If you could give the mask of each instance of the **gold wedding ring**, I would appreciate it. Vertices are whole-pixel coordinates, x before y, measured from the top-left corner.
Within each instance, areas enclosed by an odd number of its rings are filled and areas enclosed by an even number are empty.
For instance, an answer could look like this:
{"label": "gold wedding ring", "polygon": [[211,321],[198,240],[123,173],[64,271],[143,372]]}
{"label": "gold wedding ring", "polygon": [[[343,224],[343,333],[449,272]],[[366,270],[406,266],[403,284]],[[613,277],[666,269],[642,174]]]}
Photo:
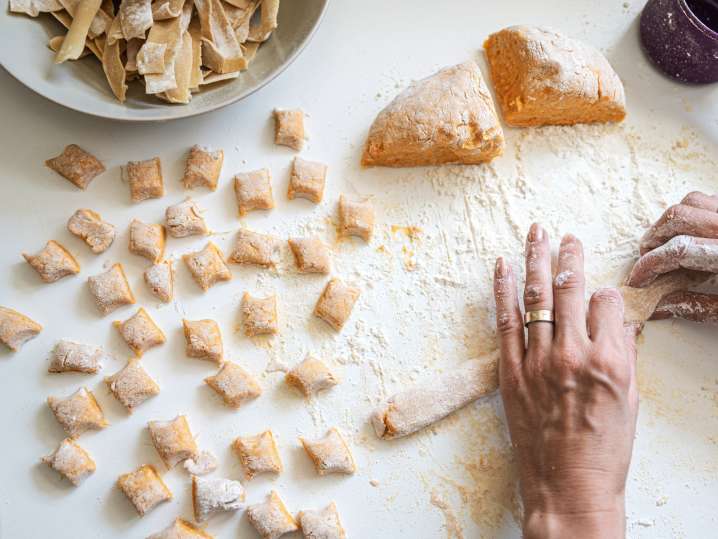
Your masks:
{"label": "gold wedding ring", "polygon": [[535,310],[531,311],[527,311],[524,315],[524,324],[527,328],[531,323],[538,322],[543,322],[554,323],[554,311],[550,310]]}

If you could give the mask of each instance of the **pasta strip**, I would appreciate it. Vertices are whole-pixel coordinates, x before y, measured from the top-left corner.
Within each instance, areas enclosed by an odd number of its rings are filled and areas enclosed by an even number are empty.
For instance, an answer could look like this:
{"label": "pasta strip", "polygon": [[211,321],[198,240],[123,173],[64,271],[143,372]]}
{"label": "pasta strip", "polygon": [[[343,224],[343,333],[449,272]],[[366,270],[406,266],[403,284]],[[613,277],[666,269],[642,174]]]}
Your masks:
{"label": "pasta strip", "polygon": [[123,36],[127,40],[134,38],[140,38],[144,39],[146,31],[153,25],[153,14],[150,0],[122,0],[119,9],[118,15]]}
{"label": "pasta strip", "polygon": [[86,39],[94,18],[100,8],[101,0],[82,0],[77,6],[70,26],[67,34],[55,58],[55,63],[62,63],[70,59],[78,59],[84,50]]}
{"label": "pasta strip", "polygon": [[184,0],[157,0],[151,4],[152,16],[155,21],[170,19],[180,16],[184,4]]}
{"label": "pasta strip", "polygon": [[9,11],[15,13],[22,13],[36,18],[40,13],[60,11],[64,7],[56,0],[9,0]]}
{"label": "pasta strip", "polygon": [[[50,14],[68,30],[72,22],[72,18],[66,10],[62,10],[60,11],[54,11]],[[96,56],[98,60],[102,61],[102,52],[92,39],[87,38],[85,42],[85,47],[91,51]],[[59,45],[57,49],[55,49],[51,46],[50,48],[57,53],[59,50]],[[58,36],[64,41],[65,36]]]}
{"label": "pasta strip", "polygon": [[223,8],[221,0],[194,0],[198,12],[202,34],[204,64],[216,73],[223,74],[238,71],[245,68],[247,64],[232,26]]}
{"label": "pasta strip", "polygon": [[171,103],[189,103],[191,96],[190,87],[192,75],[193,63],[192,38],[189,32],[185,31],[182,37],[181,44],[175,58],[175,74],[176,88],[166,91],[164,95],[167,100]]}
{"label": "pasta strip", "polygon": [[263,0],[261,4],[261,17],[259,25],[250,27],[248,37],[248,41],[259,42],[264,42],[269,38],[273,30],[277,28],[277,17],[279,6],[279,0]]}
{"label": "pasta strip", "polygon": [[[102,66],[111,90],[120,103],[125,101],[127,88],[125,67],[121,57],[121,49],[122,41],[118,39],[111,42],[109,38],[105,45],[102,55]],[[120,24],[120,15],[113,20],[110,32],[116,31]]]}
{"label": "pasta strip", "polygon": [[[108,15],[106,12],[99,8],[98,9],[91,20],[87,36],[92,39],[105,33],[106,33],[112,21],[113,17]],[[58,0],[68,13],[72,19],[76,18],[76,12],[80,4],[87,0]]]}

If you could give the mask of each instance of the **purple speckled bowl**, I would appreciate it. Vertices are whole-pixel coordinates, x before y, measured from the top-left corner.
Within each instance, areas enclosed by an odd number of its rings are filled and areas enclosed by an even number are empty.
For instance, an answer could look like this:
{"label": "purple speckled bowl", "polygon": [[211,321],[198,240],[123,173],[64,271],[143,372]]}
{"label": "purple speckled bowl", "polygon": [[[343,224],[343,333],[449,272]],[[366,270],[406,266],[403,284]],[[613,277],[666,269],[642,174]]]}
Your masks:
{"label": "purple speckled bowl", "polygon": [[718,82],[718,33],[706,25],[689,7],[686,0],[649,0],[642,13],[640,23],[640,36],[645,51],[657,67],[671,77],[683,82],[692,83],[707,83]]}

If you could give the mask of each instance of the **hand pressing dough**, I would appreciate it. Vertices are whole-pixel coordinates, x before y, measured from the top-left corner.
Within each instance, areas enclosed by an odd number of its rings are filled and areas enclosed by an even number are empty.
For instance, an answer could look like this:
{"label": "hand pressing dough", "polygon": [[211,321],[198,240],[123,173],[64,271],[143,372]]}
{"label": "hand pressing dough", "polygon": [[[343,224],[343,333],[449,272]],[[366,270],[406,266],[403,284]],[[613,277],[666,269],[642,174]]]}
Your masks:
{"label": "hand pressing dough", "polygon": [[504,147],[503,132],[496,115],[493,102],[477,64],[472,60],[444,69],[427,78],[413,83],[380,112],[371,127],[362,158],[362,166],[373,166],[409,167],[450,163],[473,164],[487,162],[502,154]]}
{"label": "hand pressing dough", "polygon": [[115,227],[111,224],[102,220],[101,216],[97,213],[88,209],[78,209],[69,219],[67,225],[68,230],[74,235],[82,239],[90,248],[95,255],[103,252],[108,249],[113,242],[116,234]]}
{"label": "hand pressing dough", "polygon": [[43,282],[47,283],[51,283],[70,275],[74,275],[80,272],[80,266],[72,254],[56,241],[50,240],[42,250],[35,255],[24,253],[22,255],[28,263],[39,275]]}
{"label": "hand pressing dough", "polygon": [[82,481],[96,470],[96,465],[94,461],[87,452],[70,438],[65,438],[59,445],[50,455],[44,457],[42,461],[72,483],[74,486],[78,486]]}
{"label": "hand pressing dough", "polygon": [[42,330],[42,326],[26,316],[12,309],[0,306],[0,341],[11,350],[16,352],[28,341],[36,337]]}
{"label": "hand pressing dough", "polygon": [[623,120],[626,114],[624,91],[621,81],[603,55],[591,46],[548,29],[531,26],[513,26],[491,35],[484,44],[495,90],[505,121],[512,126],[572,125],[578,123],[615,122]]}

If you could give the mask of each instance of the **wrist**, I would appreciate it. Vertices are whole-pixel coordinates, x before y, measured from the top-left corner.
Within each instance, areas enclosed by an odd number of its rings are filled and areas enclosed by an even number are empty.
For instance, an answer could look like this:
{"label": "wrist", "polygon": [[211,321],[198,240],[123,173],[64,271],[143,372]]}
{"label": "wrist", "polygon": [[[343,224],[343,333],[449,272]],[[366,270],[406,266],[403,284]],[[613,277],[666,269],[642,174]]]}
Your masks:
{"label": "wrist", "polygon": [[523,530],[525,539],[566,538],[580,537],[586,539],[617,539],[625,537],[625,509],[622,498],[615,508],[577,512],[548,511],[541,509],[525,509]]}

